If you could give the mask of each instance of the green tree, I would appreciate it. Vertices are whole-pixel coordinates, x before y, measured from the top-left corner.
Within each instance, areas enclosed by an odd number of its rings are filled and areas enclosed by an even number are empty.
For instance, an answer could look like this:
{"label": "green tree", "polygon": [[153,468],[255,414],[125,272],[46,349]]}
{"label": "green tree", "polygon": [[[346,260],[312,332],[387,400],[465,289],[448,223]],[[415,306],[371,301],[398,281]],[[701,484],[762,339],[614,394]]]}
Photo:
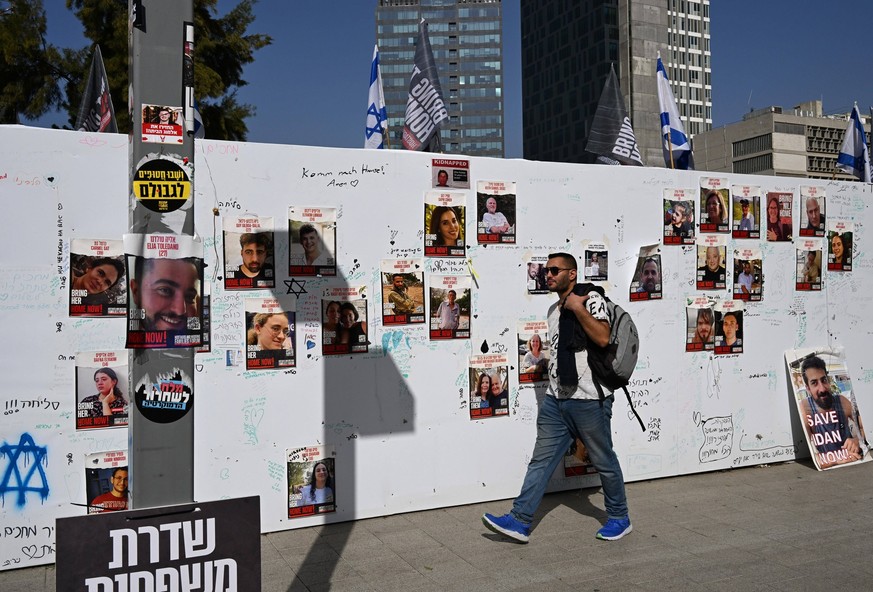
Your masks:
{"label": "green tree", "polygon": [[[248,129],[244,120],[255,114],[255,106],[238,102],[236,95],[237,89],[247,84],[242,76],[243,67],[254,60],[253,52],[270,44],[273,40],[267,35],[245,33],[254,19],[253,8],[256,0],[242,0],[222,18],[217,15],[217,0],[194,0],[195,46],[194,58],[195,70],[195,95],[198,100],[207,138],[245,141]],[[128,111],[128,25],[127,2],[116,0],[67,0],[67,5],[83,24],[85,36],[101,47],[120,132],[124,133],[130,131],[130,119]],[[76,66],[75,85],[68,83],[66,107],[72,124],[75,120],[90,62],[90,50]]]}
{"label": "green tree", "polygon": [[59,81],[63,79],[79,81],[76,73],[70,74],[68,69],[77,65],[82,59],[78,52],[71,50],[62,50],[45,42],[46,18],[42,0],[9,0],[0,11],[0,123],[20,123],[22,118],[29,120],[35,119],[54,109],[65,108],[64,96],[60,89]]}

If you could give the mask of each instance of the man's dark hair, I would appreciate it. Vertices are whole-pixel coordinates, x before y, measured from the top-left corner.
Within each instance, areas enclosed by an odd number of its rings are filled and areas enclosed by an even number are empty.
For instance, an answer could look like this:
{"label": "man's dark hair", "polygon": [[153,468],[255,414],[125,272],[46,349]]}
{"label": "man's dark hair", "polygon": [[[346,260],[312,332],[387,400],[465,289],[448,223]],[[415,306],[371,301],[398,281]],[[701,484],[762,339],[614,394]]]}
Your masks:
{"label": "man's dark hair", "polygon": [[270,238],[268,233],[263,232],[261,233],[245,233],[240,236],[240,246],[244,249],[246,245],[253,243],[259,246],[261,246],[268,250],[270,245]]}
{"label": "man's dark hair", "polygon": [[570,269],[574,270],[578,270],[578,266],[576,258],[571,254],[563,252],[559,252],[555,253],[548,254],[548,259],[559,258],[563,260],[566,266]]}
{"label": "man's dark hair", "polygon": [[455,290],[450,290],[446,293],[455,295],[456,298],[457,296],[457,294]]}
{"label": "man's dark hair", "polygon": [[118,471],[123,471],[128,472],[128,467],[126,466],[121,466],[113,469],[112,474],[111,472],[111,477],[114,478]]}
{"label": "man's dark hair", "polygon": [[316,229],[313,225],[306,223],[301,226],[298,232],[298,236],[299,240],[302,240],[303,235],[313,233],[317,233]]}
{"label": "man's dark hair", "polygon": [[735,312],[728,312],[723,314],[722,319],[722,323],[723,325],[725,319],[729,316],[734,318],[735,322],[739,325],[739,317],[737,313]]}
{"label": "man's dark hair", "polygon": [[702,308],[698,310],[697,318],[698,322],[702,316],[705,322],[709,324],[713,324],[713,311],[709,308]]}
{"label": "man's dark hair", "polygon": [[392,281],[398,277],[399,277],[405,281],[404,275],[401,273],[396,273],[392,274]]}
{"label": "man's dark hair", "polygon": [[804,359],[801,365],[801,372],[806,386],[808,387],[808,380],[806,375],[806,371],[811,368],[820,369],[826,375],[828,374],[825,362],[817,356],[813,355]]}

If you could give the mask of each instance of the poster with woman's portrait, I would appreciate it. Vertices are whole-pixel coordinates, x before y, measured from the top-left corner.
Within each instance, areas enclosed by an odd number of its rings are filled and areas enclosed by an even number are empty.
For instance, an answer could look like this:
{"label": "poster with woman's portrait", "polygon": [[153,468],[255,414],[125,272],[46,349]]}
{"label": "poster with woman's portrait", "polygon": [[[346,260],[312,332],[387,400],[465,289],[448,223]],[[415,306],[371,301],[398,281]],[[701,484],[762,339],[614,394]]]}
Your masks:
{"label": "poster with woman's portrait", "polygon": [[500,181],[477,181],[477,239],[479,244],[497,243],[502,244],[514,244],[516,240],[516,183]]}
{"label": "poster with woman's portrait", "polygon": [[801,210],[799,236],[804,237],[822,237],[825,235],[826,223],[826,192],[824,188],[816,186],[800,186],[800,202]]}
{"label": "poster with woman's portrait", "polygon": [[472,280],[470,276],[451,275],[453,276],[431,276],[429,292],[430,308],[430,340],[453,339],[469,339],[471,322],[471,292]]}
{"label": "poster with woman's portrait", "polygon": [[695,196],[693,189],[663,189],[663,245],[684,245],[695,244]]}
{"label": "poster with woman's portrait", "polygon": [[822,239],[799,239],[795,242],[796,264],[796,291],[820,291],[822,288]]}
{"label": "poster with woman's portrait", "polygon": [[424,213],[424,255],[432,257],[464,257],[466,252],[465,245],[465,197],[464,193],[440,192],[429,192],[425,194]]}
{"label": "poster with woman's portrait", "polygon": [[202,303],[203,284],[203,243],[191,236],[166,234],[128,234],[123,236],[129,280],[127,341],[125,347],[138,349],[155,348],[184,348],[200,346],[203,342]]}
{"label": "poster with woman's portrait", "polygon": [[246,370],[279,370],[296,367],[295,355],[296,329],[295,323],[296,315],[296,301],[279,302],[276,298],[246,298],[245,303],[245,328]]}
{"label": "poster with woman's portrait", "polygon": [[293,277],[336,276],[337,261],[335,257],[337,240],[336,235],[337,223],[336,208],[297,206],[291,206],[288,213],[289,223],[289,275]]}
{"label": "poster with woman's portrait", "polygon": [[658,299],[662,299],[662,286],[661,257],[658,244],[640,247],[637,262],[629,290],[629,301],[636,301]]}
{"label": "poster with woman's portrait", "polygon": [[734,239],[749,238],[760,238],[760,218],[759,214],[760,202],[762,192],[760,186],[740,185],[734,185],[731,190],[733,197],[733,214],[732,235]]}
{"label": "poster with woman's portrait", "polygon": [[727,178],[701,177],[700,182],[700,233],[730,233],[730,211],[727,204],[731,203]]}
{"label": "poster with woman's portrait", "polygon": [[424,271],[423,261],[419,259],[413,260],[382,260],[380,264],[382,301],[382,320],[384,326],[393,325],[423,324],[425,320],[424,299]]}
{"label": "poster with woman's portrait", "polygon": [[518,365],[518,375],[519,383],[527,383],[548,381],[548,367],[550,355],[547,320],[543,319],[534,321],[519,321],[517,337]]}
{"label": "poster with woman's portrait", "polygon": [[714,307],[716,327],[715,340],[715,355],[721,355],[742,353],[744,336],[743,321],[744,302],[740,300],[722,300],[715,303]]}
{"label": "poster with woman's portrait", "polygon": [[767,193],[766,200],[765,220],[766,222],[766,239],[770,242],[782,242],[791,241],[793,236],[793,200],[794,194],[791,192],[776,191]]}
{"label": "poster with woman's portrait", "polygon": [[127,426],[129,409],[128,376],[128,355],[126,351],[99,351],[95,352],[79,352],[76,356],[76,430]]}
{"label": "poster with woman's portrait", "polygon": [[141,142],[180,145],[184,143],[182,107],[177,106],[171,106],[147,104],[142,104],[141,137]]}
{"label": "poster with woman's portrait", "polygon": [[762,253],[761,248],[743,248],[734,250],[733,257],[733,296],[734,300],[755,301],[762,301],[763,274]]}
{"label": "poster with woman's portrait", "polygon": [[785,358],[791,380],[798,414],[812,458],[818,470],[824,470],[867,462],[873,459],[855,396],[844,352],[841,347],[818,347],[786,350]]}
{"label": "poster with woman's portrait", "polygon": [[369,343],[367,321],[367,301],[365,297],[365,288],[337,287],[324,288],[321,303],[321,308],[323,317],[322,334],[322,355],[339,355],[359,353],[367,353]]}
{"label": "poster with woman's portrait", "polygon": [[827,224],[828,228],[827,238],[828,244],[827,267],[828,271],[847,272],[852,270],[852,250],[854,230],[854,223],[850,221],[840,220],[828,220]]}
{"label": "poster with woman's portrait", "polygon": [[528,294],[548,294],[548,287],[546,281],[546,272],[545,268],[548,260],[548,256],[530,256],[525,266],[525,280]]}
{"label": "poster with woman's portrait", "polygon": [[128,510],[128,488],[129,478],[127,450],[115,450],[90,454],[85,457],[85,498],[87,505],[87,514],[92,514]]}
{"label": "poster with woman's portrait", "polygon": [[727,284],[726,257],[726,237],[722,235],[700,235],[697,240],[697,261],[696,284],[697,290],[720,290],[725,289]]}
{"label": "poster with woman's portrait", "polygon": [[715,325],[714,302],[711,298],[704,296],[699,296],[686,299],[686,352],[712,351],[715,346]]}
{"label": "poster with woman's portrait", "polygon": [[241,216],[224,218],[223,225],[224,261],[225,265],[224,286],[226,290],[237,290],[275,288],[275,272],[273,217]]}
{"label": "poster with woman's portrait", "polygon": [[70,286],[69,313],[71,317],[105,317],[124,316],[127,310],[127,286],[123,242],[119,240],[85,239],[71,239],[69,288]]}
{"label": "poster with woman's portrait", "polygon": [[509,416],[509,395],[508,360],[506,355],[502,354],[471,355],[469,368],[470,394],[469,402],[470,420],[492,417]]}
{"label": "poster with woman's portrait", "polygon": [[335,453],[332,446],[306,446],[286,450],[287,466],[288,518],[296,518],[334,512],[336,508],[336,490]]}
{"label": "poster with woman's portrait", "polygon": [[607,247],[604,243],[588,242],[585,246],[583,253],[584,261],[583,266],[584,278],[588,281],[607,281],[609,264]]}

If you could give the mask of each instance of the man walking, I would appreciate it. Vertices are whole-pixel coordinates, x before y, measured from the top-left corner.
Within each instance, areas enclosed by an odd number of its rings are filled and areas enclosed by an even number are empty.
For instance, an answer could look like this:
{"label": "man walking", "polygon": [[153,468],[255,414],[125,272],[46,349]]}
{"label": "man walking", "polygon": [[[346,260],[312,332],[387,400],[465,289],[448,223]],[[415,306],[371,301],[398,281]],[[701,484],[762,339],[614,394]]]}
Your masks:
{"label": "man walking", "polygon": [[550,307],[548,314],[548,329],[554,354],[549,361],[549,387],[538,412],[536,443],[519,496],[514,501],[511,512],[500,517],[485,513],[482,519],[487,528],[524,544],[528,541],[534,514],[541,501],[548,481],[574,438],[581,439],[588,451],[589,457],[600,475],[608,519],[606,523],[595,535],[600,540],[617,540],[631,532],[623,477],[617,457],[613,449],[611,423],[613,395],[600,400],[587,360],[586,342],[603,347],[609,342],[610,324],[605,299],[594,290],[586,295],[576,294],[577,264],[575,257],[566,253],[550,254],[546,268],[548,289],[558,295],[559,301]]}

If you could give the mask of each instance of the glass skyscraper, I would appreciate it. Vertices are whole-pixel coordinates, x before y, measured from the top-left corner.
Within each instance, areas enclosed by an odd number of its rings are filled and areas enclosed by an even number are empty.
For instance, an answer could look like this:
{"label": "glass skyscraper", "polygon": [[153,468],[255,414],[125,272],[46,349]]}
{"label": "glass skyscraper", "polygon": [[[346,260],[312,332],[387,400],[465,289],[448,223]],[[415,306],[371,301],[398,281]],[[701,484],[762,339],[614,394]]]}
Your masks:
{"label": "glass skyscraper", "polygon": [[379,49],[385,99],[389,120],[390,148],[402,148],[401,137],[420,18],[428,22],[430,40],[449,116],[440,133],[445,153],[504,157],[503,66],[502,9],[501,0],[379,0],[376,10],[376,36]]}

